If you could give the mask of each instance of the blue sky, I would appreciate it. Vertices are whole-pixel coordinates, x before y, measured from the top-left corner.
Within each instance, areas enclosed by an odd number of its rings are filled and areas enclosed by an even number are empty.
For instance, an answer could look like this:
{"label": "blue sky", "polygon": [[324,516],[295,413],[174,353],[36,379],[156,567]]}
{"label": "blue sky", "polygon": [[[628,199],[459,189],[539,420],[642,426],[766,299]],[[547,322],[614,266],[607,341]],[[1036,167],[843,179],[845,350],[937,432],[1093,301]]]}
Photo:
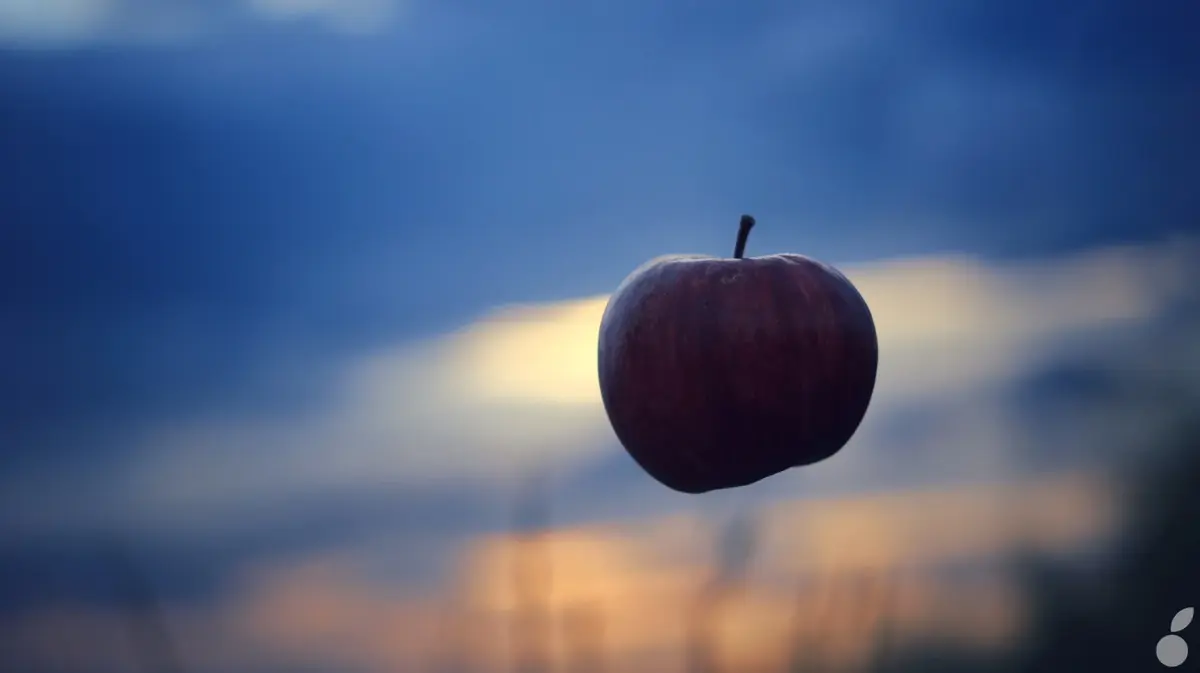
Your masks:
{"label": "blue sky", "polygon": [[[496,505],[517,464],[553,464],[563,516],[582,521],[694,509],[698,502],[663,493],[631,466],[598,419],[589,385],[588,337],[598,300],[642,261],[666,252],[730,253],[740,213],[759,217],[747,254],[796,251],[846,266],[865,289],[895,354],[875,425],[864,429],[863,449],[820,473],[782,478],[752,493],[716,495],[703,501],[718,508],[794,495],[815,480],[833,493],[996,476],[1020,442],[989,427],[1082,445],[1092,415],[1055,423],[1020,402],[1076,360],[1134,373],[1151,338],[1177,344],[1162,316],[1194,314],[1178,305],[1193,284],[1200,175],[1200,46],[1193,37],[1200,10],[1189,1],[1064,3],[911,1],[510,3],[406,0],[234,1],[43,0],[0,4],[0,332],[0,423],[6,436],[8,557],[43,566],[100,529],[134,529],[174,563],[180,584],[217,585],[224,565],[286,549],[344,545],[387,528],[424,540],[504,526]],[[974,444],[1000,447],[957,465],[928,447]],[[219,563],[184,562],[181,539]],[[223,498],[239,504],[241,516],[198,505]],[[893,459],[905,445],[932,458]]]}
{"label": "blue sky", "polygon": [[[128,44],[121,13],[65,42],[37,41],[33,27],[69,21],[74,4],[48,2],[45,17],[8,18],[13,38],[0,66],[6,107],[5,275],[22,333],[10,404],[19,426],[61,426],[62,415],[101,418],[218,404],[254,387],[255,352],[282,345],[322,358],[455,326],[496,305],[603,293],[642,260],[671,249],[725,253],[739,212],[754,211],[763,222],[750,250],[797,250],[838,262],[944,250],[1009,258],[1143,238],[1187,227],[1196,204],[1194,72],[1186,2],[1159,3],[1150,11],[1110,1],[1060,16],[1033,4],[880,3],[707,5],[689,11],[668,3],[627,3],[609,11],[520,3],[505,10],[417,3],[366,35],[336,33],[321,17],[262,16],[249,7],[187,6],[214,22],[178,43]],[[173,329],[195,335],[187,359],[160,352]],[[287,382],[288,397],[307,398],[303,382]]]}

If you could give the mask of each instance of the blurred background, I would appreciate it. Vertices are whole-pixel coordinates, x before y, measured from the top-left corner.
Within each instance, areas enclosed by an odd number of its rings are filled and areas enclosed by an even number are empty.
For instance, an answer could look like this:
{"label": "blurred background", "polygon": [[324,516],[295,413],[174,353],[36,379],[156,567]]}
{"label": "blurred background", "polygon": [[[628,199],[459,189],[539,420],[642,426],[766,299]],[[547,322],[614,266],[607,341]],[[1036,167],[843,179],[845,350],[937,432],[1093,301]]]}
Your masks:
{"label": "blurred background", "polygon": [[[1149,671],[1177,613],[1200,602],[1200,40],[1200,6],[1193,1],[867,0],[776,2],[373,0],[0,0],[0,670],[18,672],[616,672]],[[598,401],[595,334],[607,295],[639,263],[664,253],[730,254],[741,212],[759,218],[747,255],[797,251],[843,267],[873,308],[882,347],[878,387],[862,429],[834,459],[735,491],[684,497],[651,481],[618,446]]]}

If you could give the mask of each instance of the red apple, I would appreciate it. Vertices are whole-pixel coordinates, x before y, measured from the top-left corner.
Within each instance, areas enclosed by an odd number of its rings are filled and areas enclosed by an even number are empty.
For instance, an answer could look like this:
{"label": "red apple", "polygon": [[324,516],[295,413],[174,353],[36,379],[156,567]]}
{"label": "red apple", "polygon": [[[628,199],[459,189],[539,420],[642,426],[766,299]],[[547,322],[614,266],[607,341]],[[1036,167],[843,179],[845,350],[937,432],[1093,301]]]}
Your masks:
{"label": "red apple", "polygon": [[643,265],[627,277],[610,298],[602,319],[599,337],[599,380],[604,407],[617,437],[636,462],[655,479],[673,490],[693,494],[748,485],[791,468],[811,464],[831,457],[849,441],[863,419],[873,392],[878,362],[877,336],[871,312],[852,282],[830,265],[794,253],[743,259],[744,247],[755,218],[743,215],[732,260],[697,255],[660,257]]}

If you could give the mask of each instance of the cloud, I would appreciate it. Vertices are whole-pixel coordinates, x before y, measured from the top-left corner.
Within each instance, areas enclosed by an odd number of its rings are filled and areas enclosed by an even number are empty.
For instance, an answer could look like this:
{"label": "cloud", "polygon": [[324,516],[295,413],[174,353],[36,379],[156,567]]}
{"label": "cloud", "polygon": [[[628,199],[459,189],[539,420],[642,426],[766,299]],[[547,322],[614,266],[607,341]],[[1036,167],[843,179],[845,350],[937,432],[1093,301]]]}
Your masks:
{"label": "cloud", "polygon": [[327,24],[332,28],[351,33],[372,32],[387,25],[395,19],[405,0],[248,0],[248,5],[265,17],[277,20],[289,20],[311,18]]}
{"label": "cloud", "polygon": [[1200,250],[1192,240],[1181,240],[1143,247],[1114,247],[1033,262],[989,265],[968,257],[919,258],[868,266],[848,272],[873,308],[881,340],[881,384],[885,399],[898,399],[916,395],[948,395],[991,382],[1004,383],[1028,374],[1034,365],[1056,353],[1048,349],[1060,339],[1092,331],[1140,324],[1153,319],[1190,290],[1191,268]]}
{"label": "cloud", "polygon": [[[378,487],[393,483],[416,485],[437,479],[505,480],[546,464],[597,452],[613,441],[599,399],[595,370],[596,334],[605,299],[599,298],[548,306],[510,308],[484,318],[459,333],[362,357],[344,369],[336,407],[303,419],[208,421],[164,427],[144,440],[147,462],[136,468],[134,490],[149,489],[168,499],[202,497],[214,480],[221,482],[224,497],[233,500],[265,494],[260,480],[268,476],[285,488],[349,489]],[[231,460],[242,466],[231,473]]]}
{"label": "cloud", "polygon": [[114,15],[116,4],[113,0],[17,0],[0,3],[0,33],[6,40],[38,43],[71,41],[87,37],[106,30]]}
{"label": "cloud", "polygon": [[110,42],[155,42],[182,39],[219,27],[223,21],[245,14],[263,21],[311,20],[334,31],[357,34],[376,31],[390,26],[404,7],[405,0],[236,0],[232,3],[185,0],[164,0],[153,2],[142,0],[8,0],[0,3],[0,41],[26,48],[59,48]]}
{"label": "cloud", "polygon": [[[82,484],[76,501],[48,503],[37,496],[36,480],[13,485],[10,497],[37,505],[10,509],[7,525],[26,528],[91,526],[114,520],[157,526],[246,524],[308,497],[456,484],[469,490],[507,488],[531,469],[578,470],[601,458],[621,455],[600,403],[595,373],[596,337],[605,297],[500,309],[451,334],[376,352],[347,363],[331,394],[332,404],[300,415],[203,418],[160,425],[147,432],[128,463],[113,465],[117,478]],[[836,457],[776,483],[805,479],[815,494],[885,485],[905,475],[926,481],[1010,474],[1023,428],[998,398],[1008,388],[1059,359],[1063,350],[1152,323],[1194,285],[1195,240],[1179,239],[1153,245],[1102,249],[1034,262],[996,264],[965,256],[922,257],[863,264],[845,269],[872,307],[880,336],[881,362],[877,390],[869,415],[850,446]],[[897,443],[895,424],[914,410],[939,409],[921,425],[919,448]]]}

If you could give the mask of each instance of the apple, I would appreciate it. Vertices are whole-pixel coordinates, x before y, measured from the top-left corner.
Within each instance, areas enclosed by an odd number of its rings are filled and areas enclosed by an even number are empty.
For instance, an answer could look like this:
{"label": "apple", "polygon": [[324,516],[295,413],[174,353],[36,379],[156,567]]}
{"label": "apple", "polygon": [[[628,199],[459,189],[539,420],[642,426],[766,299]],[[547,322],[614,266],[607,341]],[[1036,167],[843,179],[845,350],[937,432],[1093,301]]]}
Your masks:
{"label": "apple", "polygon": [[615,434],[632,458],[653,478],[675,491],[694,494],[749,485],[791,468],[813,464],[833,456],[850,440],[865,416],[875,385],[878,361],[877,335],[870,309],[854,285],[832,266],[799,254],[778,254],[744,259],[745,244],[755,219],[743,214],[732,259],[687,254],[654,258],[631,273],[610,297],[601,320],[598,349],[598,373],[603,404]]}

